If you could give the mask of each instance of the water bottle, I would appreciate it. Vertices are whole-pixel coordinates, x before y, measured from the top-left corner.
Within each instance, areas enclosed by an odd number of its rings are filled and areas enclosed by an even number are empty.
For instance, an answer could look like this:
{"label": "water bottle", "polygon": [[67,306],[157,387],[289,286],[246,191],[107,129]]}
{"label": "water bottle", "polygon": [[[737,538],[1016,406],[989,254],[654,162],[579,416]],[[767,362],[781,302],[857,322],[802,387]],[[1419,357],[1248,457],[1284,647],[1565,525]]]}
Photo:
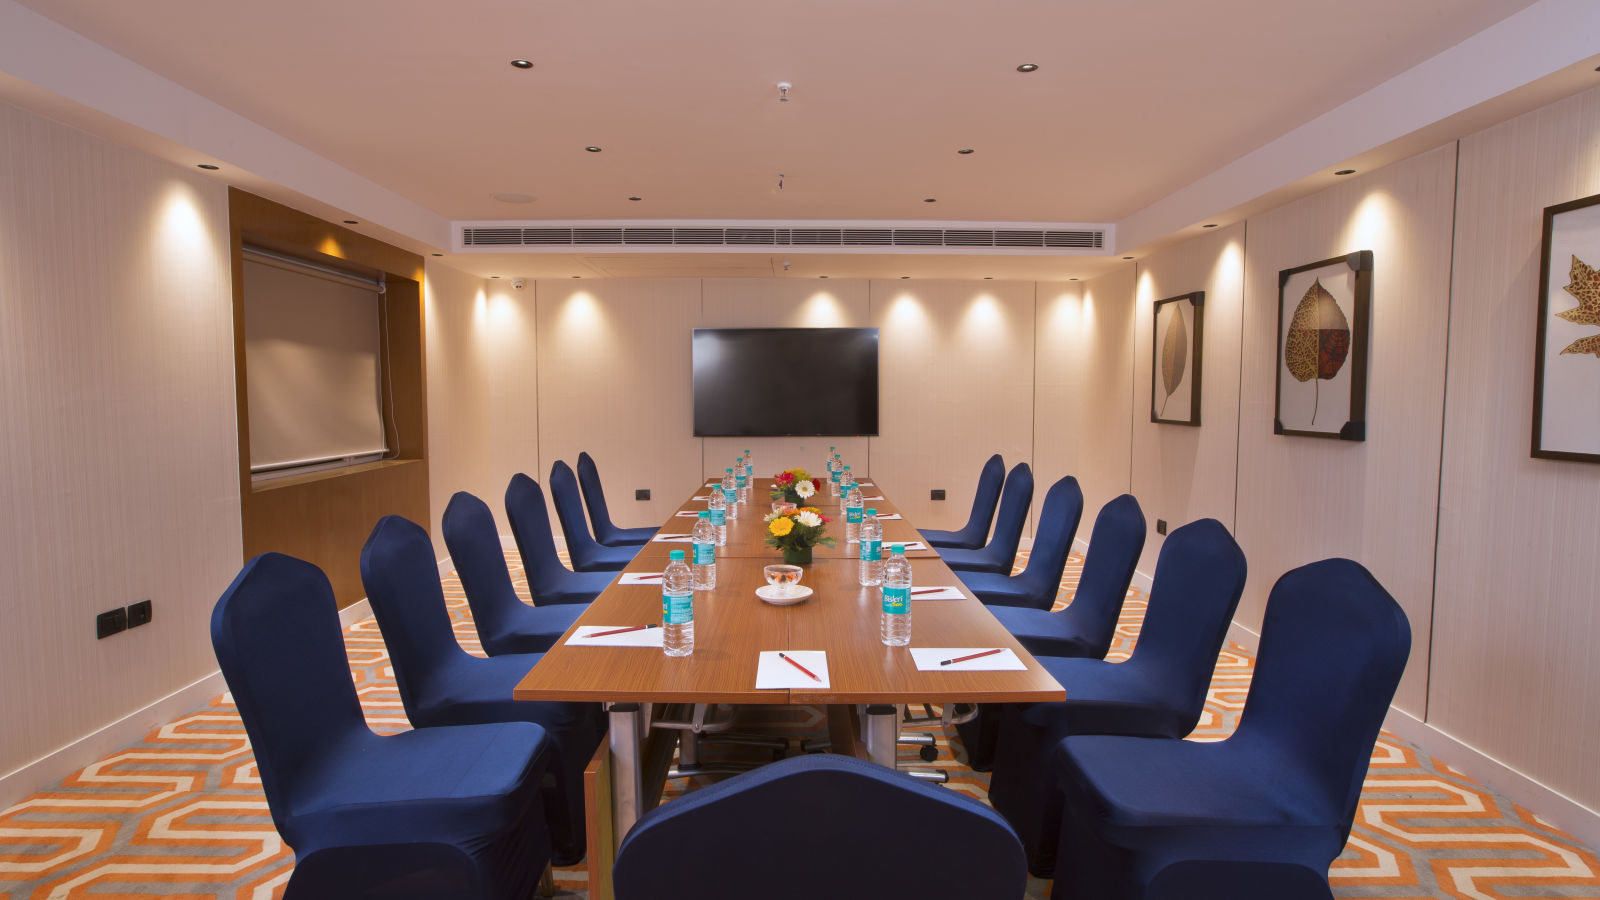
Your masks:
{"label": "water bottle", "polygon": [[738,518],[738,492],[736,480],[733,474],[733,468],[727,467],[722,482],[722,492],[724,496],[726,518],[730,520]]}
{"label": "water bottle", "polygon": [[747,478],[752,484],[755,477],[754,474],[753,457],[750,450],[746,449],[744,453],[745,468]]}
{"label": "water bottle", "polygon": [[883,644],[890,646],[905,646],[909,644],[911,635],[911,616],[910,593],[912,585],[912,568],[910,562],[904,557],[904,544],[893,544],[889,558],[882,563],[882,609],[880,621],[880,636]]}
{"label": "water bottle", "polygon": [[826,470],[831,474],[834,468],[834,464],[833,457],[836,450],[835,446],[830,445],[825,463]]}
{"label": "water bottle", "polygon": [[724,492],[719,488],[715,488],[710,491],[708,507],[709,519],[716,530],[717,536],[716,542],[718,546],[725,546],[727,529],[726,520],[726,502]]}
{"label": "water bottle", "polygon": [[844,506],[844,498],[848,497],[848,493],[854,486],[854,478],[850,465],[844,465],[840,476],[839,493],[841,500],[841,506]]}
{"label": "water bottle", "polygon": [[695,590],[713,590],[716,586],[716,529],[711,522],[709,511],[700,511],[692,532],[693,550],[693,586]]}
{"label": "water bottle", "polygon": [[830,463],[830,497],[837,498],[840,496],[840,482],[843,470],[843,465],[838,454],[834,454],[832,461]]}
{"label": "water bottle", "polygon": [[864,587],[879,586],[883,581],[882,532],[875,508],[866,508],[859,527],[859,584]]}
{"label": "water bottle", "polygon": [[749,500],[749,483],[747,470],[742,457],[736,459],[734,470],[738,497],[738,502],[746,504]]}
{"label": "water bottle", "polygon": [[860,526],[863,518],[863,500],[861,491],[858,485],[852,484],[844,499],[846,543],[858,543]]}
{"label": "water bottle", "polygon": [[685,560],[685,553],[681,550],[671,550],[670,561],[663,574],[663,646],[665,654],[670,657],[682,657],[692,654],[694,647],[693,600],[694,576]]}

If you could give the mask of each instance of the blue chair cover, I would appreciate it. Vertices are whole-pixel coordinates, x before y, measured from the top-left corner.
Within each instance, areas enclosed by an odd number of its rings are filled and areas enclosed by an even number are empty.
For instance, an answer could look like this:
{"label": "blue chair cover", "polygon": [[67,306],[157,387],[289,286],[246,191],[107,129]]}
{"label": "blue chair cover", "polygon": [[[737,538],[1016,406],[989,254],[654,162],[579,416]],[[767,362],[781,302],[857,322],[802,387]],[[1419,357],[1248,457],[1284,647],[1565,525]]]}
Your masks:
{"label": "blue chair cover", "polygon": [[598,704],[518,701],[511,698],[514,687],[542,657],[538,654],[508,654],[485,659],[468,654],[459,646],[451,623],[429,537],[419,525],[392,514],[379,520],[362,551],[360,565],[364,586],[386,644],[404,709],[414,728],[498,722],[532,722],[542,726],[552,742],[551,783],[544,785],[543,798],[554,859],[559,866],[577,862],[584,854],[582,771],[599,743],[601,713]]}
{"label": "blue chair cover", "polygon": [[615,576],[610,572],[574,573],[562,563],[556,550],[544,494],[538,483],[521,472],[512,477],[504,497],[504,505],[534,602],[538,605],[589,603],[607,587]]}
{"label": "blue chair cover", "polygon": [[1157,898],[1226,897],[1244,900],[1290,900],[1331,897],[1326,872],[1347,841],[1372,749],[1410,653],[1410,627],[1402,610],[1367,570],[1350,560],[1330,559],[1293,570],[1278,581],[1269,597],[1252,684],[1235,734],[1218,744],[1101,736],[1070,736],[1056,749],[1057,776],[1066,794],[1066,818],[1058,851],[1055,898]]}
{"label": "blue chair cover", "polygon": [[1025,463],[1020,463],[1012,469],[1005,482],[994,532],[987,545],[979,549],[938,549],[941,559],[951,568],[960,572],[992,572],[998,574],[1007,574],[1011,572],[1030,507],[1034,488],[1034,481],[1030,467]]}
{"label": "blue chair cover", "polygon": [[511,653],[539,653],[549,649],[587,609],[587,604],[532,606],[522,602],[515,592],[492,513],[484,502],[470,493],[458,492],[451,498],[442,518],[442,533],[453,564],[466,594],[480,642],[489,656]]}
{"label": "blue chair cover", "polygon": [[1061,817],[1062,794],[1054,782],[1051,753],[1068,734],[1114,734],[1179,739],[1191,732],[1201,714],[1213,669],[1246,580],[1246,563],[1242,551],[1219,521],[1203,518],[1169,534],[1159,556],[1146,612],[1132,657],[1120,664],[1094,659],[1042,657],[1038,661],[1066,689],[1069,700],[1053,703],[1007,705],[1003,711],[989,799],[1019,832],[1034,874],[1047,878],[1052,871]]}
{"label": "blue chair cover", "polygon": [[1043,504],[1039,524],[1026,567],[1018,575],[959,571],[958,576],[985,605],[993,607],[1021,607],[1043,611],[1050,610],[1057,595],[1083,509],[1083,496],[1075,477],[1065,476],[1050,487]]}
{"label": "blue chair cover", "polygon": [[1005,476],[1004,458],[997,452],[987,460],[981,472],[968,522],[960,529],[955,531],[924,529],[919,530],[925,542],[936,549],[977,549],[984,546],[995,514]]}
{"label": "blue chair cover", "polygon": [[211,617],[211,635],[218,661],[249,737],[275,826],[296,855],[296,866],[285,892],[288,900],[333,897],[526,897],[536,885],[550,853],[539,788],[550,754],[549,740],[540,725],[519,722],[421,730],[381,738],[367,728],[352,680],[331,585],[315,565],[270,552],[250,559],[220,598]]}
{"label": "blue chair cover", "polygon": [[580,490],[571,467],[558,459],[552,466],[550,477],[551,493],[573,568],[579,572],[612,572],[622,570],[638,552],[638,546],[608,547],[597,543],[591,535],[585,516]]}
{"label": "blue chair cover", "polygon": [[577,465],[577,474],[583,498],[586,504],[597,542],[606,546],[638,546],[649,542],[658,529],[654,527],[642,527],[624,528],[616,526],[611,520],[602,485],[595,465],[588,452],[580,452]]}
{"label": "blue chair cover", "polygon": [[[1115,636],[1115,628],[1145,541],[1145,520],[1135,498],[1125,493],[1106,504],[1097,515],[1086,559],[1070,606],[1058,612],[1031,608],[990,605],[990,611],[1034,656],[1104,658]],[[956,726],[972,768],[979,771],[991,770],[1003,706],[983,703],[976,718]],[[965,576],[969,579],[993,579],[1001,576],[986,574]]]}
{"label": "blue chair cover", "polygon": [[702,900],[882,900],[886,898],[1021,898],[1026,884],[1025,863],[1014,833],[989,807],[956,792],[919,782],[905,774],[852,757],[823,754],[789,758],[674,799],[642,816],[620,847],[612,877],[617,900],[680,897]]}

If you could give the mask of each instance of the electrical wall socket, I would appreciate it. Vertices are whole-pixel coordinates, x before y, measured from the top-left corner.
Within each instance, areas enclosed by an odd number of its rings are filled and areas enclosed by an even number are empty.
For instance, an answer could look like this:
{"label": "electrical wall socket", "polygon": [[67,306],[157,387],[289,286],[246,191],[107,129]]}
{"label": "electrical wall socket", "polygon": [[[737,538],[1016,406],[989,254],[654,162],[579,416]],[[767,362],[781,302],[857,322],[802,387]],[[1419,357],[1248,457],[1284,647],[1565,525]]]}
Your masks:
{"label": "electrical wall socket", "polygon": [[636,501],[649,501],[651,498],[651,491],[648,489],[636,489],[635,496]]}
{"label": "electrical wall socket", "polygon": [[1155,527],[1157,534],[1162,535],[1166,535],[1168,531],[1168,526],[1166,520],[1158,518]]}
{"label": "electrical wall socket", "polygon": [[144,599],[127,607],[127,627],[131,628],[140,626],[149,623],[153,616],[153,608],[151,599]]}
{"label": "electrical wall socket", "polygon": [[932,489],[930,492],[930,501],[944,501],[946,498],[946,489]]}
{"label": "electrical wall socket", "polygon": [[115,609],[101,613],[96,618],[96,627],[97,639],[103,639],[125,630],[128,626],[126,609],[120,607]]}

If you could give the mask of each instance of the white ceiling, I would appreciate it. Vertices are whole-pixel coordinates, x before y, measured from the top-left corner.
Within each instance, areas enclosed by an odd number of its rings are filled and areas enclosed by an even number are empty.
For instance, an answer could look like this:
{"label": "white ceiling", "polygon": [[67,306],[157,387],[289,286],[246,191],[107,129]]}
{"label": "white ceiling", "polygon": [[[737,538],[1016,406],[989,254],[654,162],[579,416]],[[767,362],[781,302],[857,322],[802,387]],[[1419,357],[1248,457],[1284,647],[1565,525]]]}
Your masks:
{"label": "white ceiling", "polygon": [[[429,219],[836,219],[1115,223],[1133,217],[1523,10],[1565,0],[1340,0],[1334,4],[1284,0],[992,0],[956,4],[945,0],[683,0],[649,3],[602,0],[282,0],[250,4],[192,0],[20,0],[23,6],[99,45],[86,59],[121,57],[287,140],[281,177],[259,147],[185,140],[182,127],[135,122],[143,139],[165,137],[164,156],[190,150],[222,164],[229,183],[339,206],[341,196],[385,192],[414,211],[385,218],[381,205],[350,212],[380,235],[444,249]],[[633,261],[452,254],[452,262],[481,274],[527,275],[652,273],[649,259],[676,270],[696,257],[643,256]],[[957,265],[966,278],[989,266],[1001,277],[1090,275],[1110,260],[1006,258]],[[950,276],[952,263],[869,255],[847,264],[855,274]],[[296,151],[349,176],[350,189],[315,191],[289,177]],[[0,95],[31,106],[27,67],[0,56]],[[1220,214],[1300,179],[1328,177],[1320,165],[1254,188],[1200,215]],[[703,256],[705,267],[776,271],[776,257]],[[47,84],[82,103],[95,86]],[[501,191],[531,195],[530,204],[495,201]],[[779,81],[792,82],[791,101],[778,102]],[[508,65],[517,56],[534,61],[530,71]]]}

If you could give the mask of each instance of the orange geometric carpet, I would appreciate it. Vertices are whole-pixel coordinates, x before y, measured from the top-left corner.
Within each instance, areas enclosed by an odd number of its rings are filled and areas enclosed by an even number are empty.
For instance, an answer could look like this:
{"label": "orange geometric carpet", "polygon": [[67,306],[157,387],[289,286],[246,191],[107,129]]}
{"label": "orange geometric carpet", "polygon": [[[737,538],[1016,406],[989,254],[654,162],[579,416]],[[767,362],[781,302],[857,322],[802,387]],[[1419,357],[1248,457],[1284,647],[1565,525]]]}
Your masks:
{"label": "orange geometric carpet", "polygon": [[[137,743],[0,813],[0,900],[175,897],[257,900],[280,897],[294,861],[272,825],[248,743],[229,697],[223,696],[204,709],[162,727]],[[1592,850],[1387,732],[1376,746],[1349,845],[1330,871],[1336,897],[1517,899],[1521,898],[1600,898],[1600,864]],[[369,618],[346,629],[345,638],[351,669],[369,724],[383,734],[408,728],[375,621]],[[1232,645],[1221,654],[1195,740],[1218,740],[1232,732],[1248,688],[1254,658]],[[950,771],[952,789],[985,799],[988,776],[967,769],[961,743],[932,724],[911,727],[935,732],[939,757],[930,765]],[[766,726],[796,739],[825,732],[820,711],[798,706],[761,713]],[[1110,658],[1126,658],[1136,641],[1145,606],[1145,594],[1131,590]],[[470,652],[481,653],[458,579],[445,580],[458,639]],[[556,870],[558,897],[586,897],[585,871],[581,867]],[[1075,586],[1081,559],[1073,556],[1057,605],[1064,605]],[[1036,880],[1029,883],[1028,897],[1048,897],[1049,884]],[[519,591],[528,596],[514,551],[508,555]],[[902,764],[920,766],[916,748],[902,748]],[[695,786],[678,784],[668,797]]]}

